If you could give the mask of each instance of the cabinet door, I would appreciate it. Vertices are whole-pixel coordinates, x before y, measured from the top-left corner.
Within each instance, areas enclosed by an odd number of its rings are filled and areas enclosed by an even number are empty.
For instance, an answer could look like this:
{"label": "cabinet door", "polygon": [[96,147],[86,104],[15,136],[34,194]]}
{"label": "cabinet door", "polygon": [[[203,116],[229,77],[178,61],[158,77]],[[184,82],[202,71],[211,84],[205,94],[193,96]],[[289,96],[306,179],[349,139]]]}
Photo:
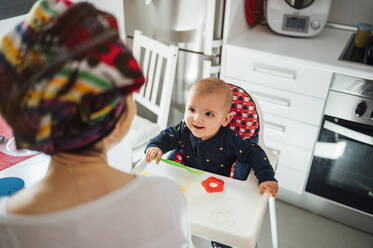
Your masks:
{"label": "cabinet door", "polygon": [[292,59],[285,57],[231,45],[227,45],[225,56],[225,75],[230,77],[256,83],[261,85],[265,85],[270,87],[316,97],[323,99],[326,98],[332,76],[332,72],[310,65],[299,60]]}
{"label": "cabinet door", "polygon": [[270,138],[266,137],[264,141],[265,146],[271,149],[278,155],[279,159],[279,167],[285,167],[291,170],[293,170],[303,174],[307,174],[309,166],[311,162],[312,156],[312,152],[301,148],[286,144],[282,142],[274,140]]}
{"label": "cabinet door", "polygon": [[271,139],[279,141],[284,143],[302,148],[306,150],[312,151],[316,140],[317,136],[318,127],[316,126],[290,120],[289,119],[263,112],[264,124],[264,130],[263,132],[264,136],[264,140]]}
{"label": "cabinet door", "polygon": [[293,192],[298,194],[302,194],[304,191],[304,187],[307,176],[305,173],[301,173],[292,169],[283,166],[282,167],[280,163],[278,169],[276,173],[276,178],[278,181],[280,189],[280,193],[281,195],[281,190],[282,188]]}
{"label": "cabinet door", "polygon": [[290,119],[303,122],[314,125],[320,125],[322,113],[325,101],[319,98],[307,96],[264,86],[254,83],[225,77],[224,80],[229,83],[237,85],[244,89],[257,100],[261,107],[263,112],[281,116]]}

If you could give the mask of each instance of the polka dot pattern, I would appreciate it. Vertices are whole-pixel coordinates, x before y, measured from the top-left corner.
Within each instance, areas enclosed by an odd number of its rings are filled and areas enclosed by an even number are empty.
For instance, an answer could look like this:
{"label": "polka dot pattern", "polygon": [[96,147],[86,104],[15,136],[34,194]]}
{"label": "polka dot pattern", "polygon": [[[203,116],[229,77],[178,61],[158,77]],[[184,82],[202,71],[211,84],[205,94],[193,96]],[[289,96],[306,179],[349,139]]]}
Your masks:
{"label": "polka dot pattern", "polygon": [[[259,133],[259,122],[258,115],[255,103],[250,96],[246,91],[239,87],[234,85],[230,85],[233,93],[233,99],[231,111],[234,116],[229,124],[230,128],[240,134],[244,139],[257,137]],[[231,170],[230,177],[240,179],[246,177],[247,172],[245,168],[236,168],[237,161],[232,165]],[[238,152],[242,153],[242,149]],[[251,145],[254,146],[254,144]]]}
{"label": "polka dot pattern", "polygon": [[229,125],[231,129],[237,131],[244,139],[253,137],[259,133],[259,123],[258,116],[255,104],[251,97],[246,91],[239,87],[234,85],[229,85],[232,89],[233,95],[233,99],[232,106],[231,110],[233,114],[233,117]]}

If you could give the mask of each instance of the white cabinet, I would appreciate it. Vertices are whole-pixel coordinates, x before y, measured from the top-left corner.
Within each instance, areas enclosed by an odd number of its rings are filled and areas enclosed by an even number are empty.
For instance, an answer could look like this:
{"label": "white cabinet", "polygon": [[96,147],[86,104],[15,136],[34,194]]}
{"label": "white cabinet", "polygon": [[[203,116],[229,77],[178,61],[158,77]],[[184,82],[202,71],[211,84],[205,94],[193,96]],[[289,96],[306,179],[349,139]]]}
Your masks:
{"label": "white cabinet", "polygon": [[[279,163],[276,175],[280,188],[287,190],[300,195],[303,191],[312,157],[313,148],[317,138],[325,103],[333,73],[331,69],[319,63],[307,60],[307,48],[302,49],[289,45],[287,49],[281,46],[282,54],[276,52],[279,44],[296,44],[296,38],[283,37],[270,33],[260,34],[264,27],[249,29],[247,25],[241,25],[246,20],[238,15],[244,15],[240,11],[244,2],[227,0],[225,35],[223,43],[221,78],[229,83],[235,84],[247,90],[259,103],[262,108],[264,123],[264,142],[267,147],[272,148],[279,157]],[[308,43],[306,39],[298,39],[299,45]],[[282,41],[276,43],[276,38]],[[263,39],[257,38],[262,35]],[[295,51],[304,52],[300,54]],[[267,43],[267,47],[262,45]]]}
{"label": "white cabinet", "polygon": [[[263,81],[271,82],[268,78],[273,76],[264,74],[256,77],[254,83],[252,77],[242,76],[244,74],[238,73],[227,76],[222,73],[221,78],[227,82],[238,85],[248,91],[259,103],[262,108],[264,123],[264,142],[266,146],[276,151],[279,157],[279,161],[278,170],[276,176],[279,182],[280,188],[284,188],[298,194],[302,194],[307,174],[309,165],[311,161],[313,148],[317,138],[320,123],[325,102],[325,99],[307,96],[299,93],[294,93],[290,85],[281,89],[267,86],[263,86]],[[245,64],[236,63],[236,67],[244,67]],[[330,80],[329,79],[324,82],[328,89]],[[242,52],[240,56],[244,56],[247,54]],[[323,88],[319,94],[323,96]],[[230,53],[229,47],[225,52]],[[315,89],[312,93],[316,94]],[[332,73],[330,71],[330,78]],[[227,64],[227,67],[231,66]]]}
{"label": "white cabinet", "polygon": [[304,122],[311,124],[316,125],[320,122],[324,104],[324,99],[313,97],[311,97],[296,93],[265,86],[259,83],[253,83],[251,77],[248,77],[248,80],[242,80],[230,77],[229,78],[237,83],[250,90],[250,93],[255,94],[255,99],[259,102],[261,107],[264,112],[285,117],[289,119]]}
{"label": "white cabinet", "polygon": [[325,99],[327,95],[329,87],[329,84],[324,82],[330,82],[332,74],[331,72],[323,69],[308,65],[299,61],[282,56],[273,55],[269,53],[245,48],[234,45],[227,44],[225,56],[225,76],[245,78],[249,80],[249,81],[261,83],[260,84],[279,89],[285,89],[288,91]]}

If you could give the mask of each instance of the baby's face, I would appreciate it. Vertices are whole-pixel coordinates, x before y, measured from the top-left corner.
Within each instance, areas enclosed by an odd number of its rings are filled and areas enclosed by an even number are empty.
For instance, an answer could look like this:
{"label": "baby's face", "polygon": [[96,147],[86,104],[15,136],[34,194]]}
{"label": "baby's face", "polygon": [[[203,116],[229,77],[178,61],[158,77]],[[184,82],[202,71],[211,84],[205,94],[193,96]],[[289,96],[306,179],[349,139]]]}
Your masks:
{"label": "baby's face", "polygon": [[189,129],[190,129],[194,136],[198,137],[204,140],[208,139],[214,136],[219,130],[221,126],[226,126],[230,122],[231,118],[231,114],[227,113],[227,109],[225,105],[225,100],[223,94],[215,93],[208,94],[190,93],[187,103],[184,117],[187,125]]}

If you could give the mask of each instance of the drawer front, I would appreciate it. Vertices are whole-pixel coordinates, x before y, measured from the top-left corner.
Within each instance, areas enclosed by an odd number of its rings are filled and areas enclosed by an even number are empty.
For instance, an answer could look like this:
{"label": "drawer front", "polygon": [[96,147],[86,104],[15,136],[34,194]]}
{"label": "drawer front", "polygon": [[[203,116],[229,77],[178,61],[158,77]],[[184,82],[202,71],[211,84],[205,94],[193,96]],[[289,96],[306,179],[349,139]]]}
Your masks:
{"label": "drawer front", "polygon": [[259,85],[257,84],[231,79],[227,77],[223,79],[229,83],[236,84],[244,89],[255,98],[264,112],[281,116],[287,118],[300,121],[319,126],[320,124],[325,101],[322,99],[307,96]]}
{"label": "drawer front", "polygon": [[281,193],[281,189],[285,189],[293,192],[298,194],[302,194],[304,191],[304,187],[307,175],[305,174],[307,173],[301,173],[281,165],[281,163],[279,163],[279,167],[277,171],[276,172],[276,176],[275,176],[278,181],[280,190],[280,195]]}
{"label": "drawer front", "polygon": [[267,137],[264,141],[265,146],[271,149],[274,153],[278,155],[279,159],[279,167],[286,167],[292,170],[295,170],[302,173],[307,173],[312,157],[312,151],[305,150],[300,148],[285,144],[282,142],[271,139]]}
{"label": "drawer front", "polygon": [[240,79],[275,88],[299,93],[320,98],[325,99],[327,95],[332,76],[332,72],[311,66],[291,61],[288,58],[269,54],[239,47],[227,45],[225,57],[225,75],[233,78]]}
{"label": "drawer front", "polygon": [[315,141],[317,137],[318,127],[311,125],[291,120],[267,113],[263,112],[264,124],[264,140],[271,139],[279,141],[283,143],[299,147],[312,152]]}

